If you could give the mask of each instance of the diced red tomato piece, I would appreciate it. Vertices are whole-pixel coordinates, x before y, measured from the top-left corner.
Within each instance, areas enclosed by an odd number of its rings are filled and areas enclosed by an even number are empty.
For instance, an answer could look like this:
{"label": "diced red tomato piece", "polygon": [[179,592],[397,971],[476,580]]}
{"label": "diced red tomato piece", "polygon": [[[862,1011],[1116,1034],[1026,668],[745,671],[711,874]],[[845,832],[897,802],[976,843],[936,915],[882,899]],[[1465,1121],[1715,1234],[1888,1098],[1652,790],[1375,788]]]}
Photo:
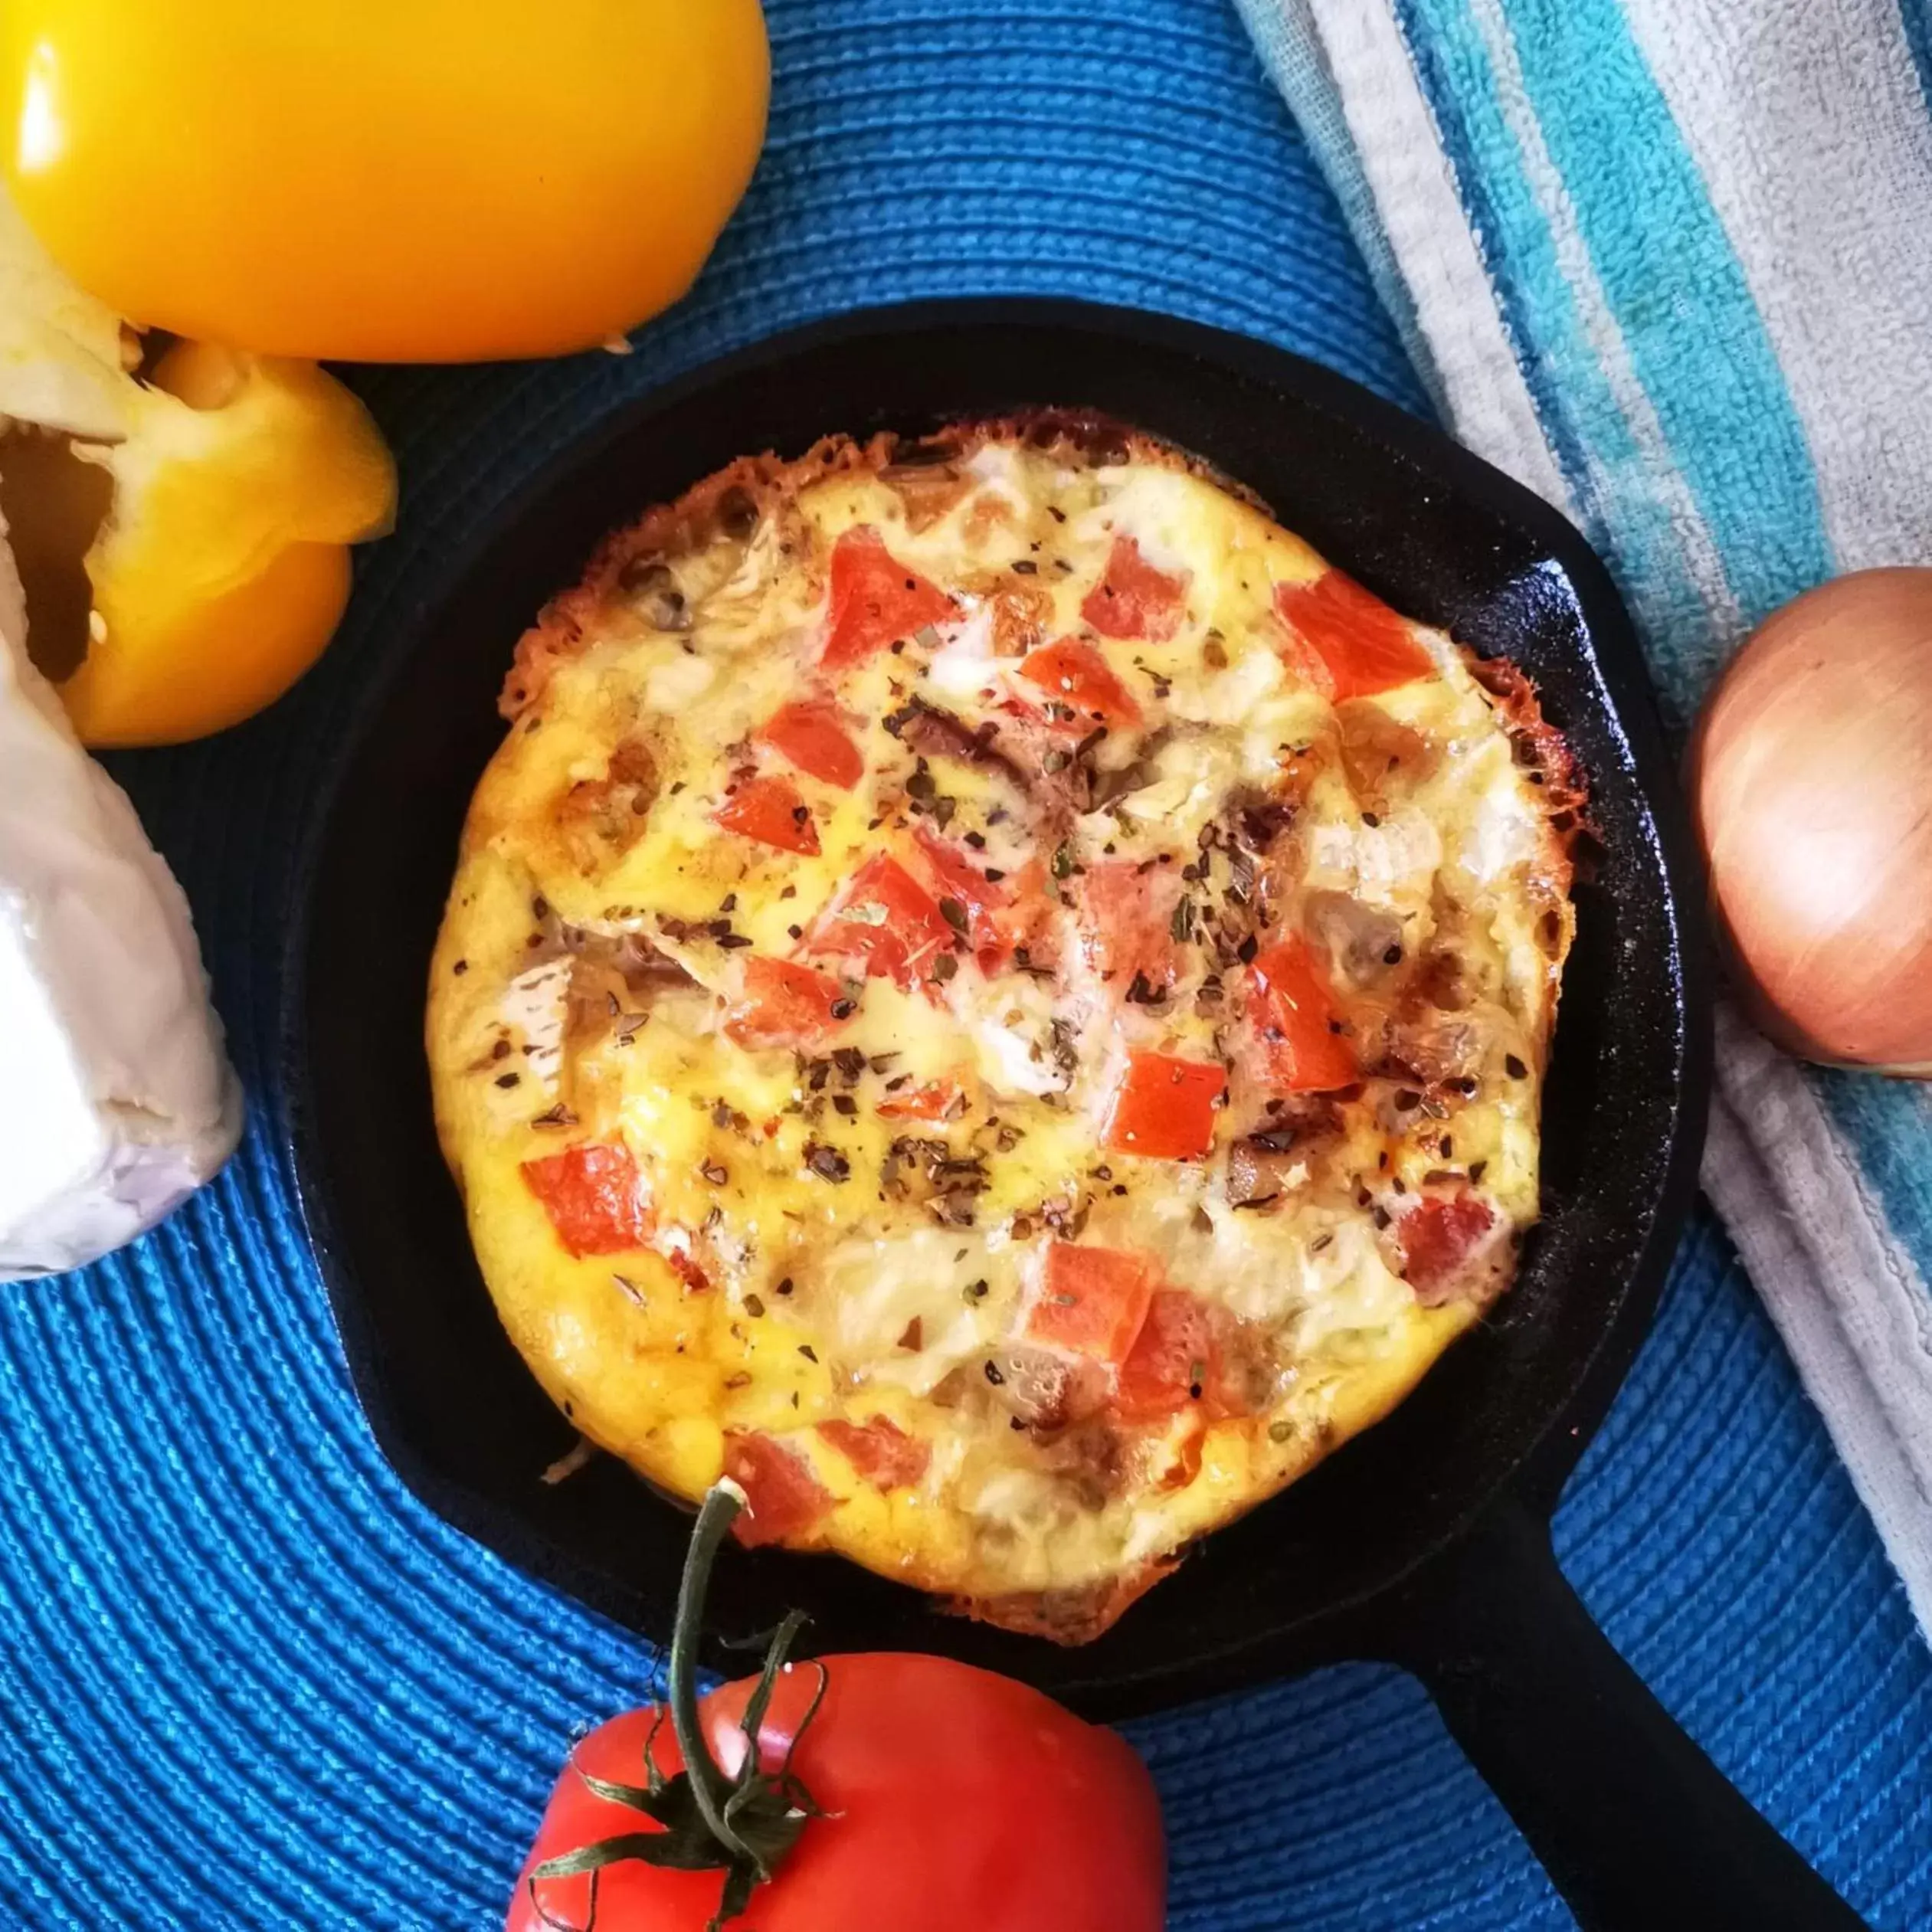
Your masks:
{"label": "diced red tomato piece", "polygon": [[820,846],[811,813],[792,781],[781,776],[759,774],[740,780],[715,816],[718,825],[754,840],[807,856],[818,854]]}
{"label": "diced red tomato piece", "polygon": [[915,1119],[936,1122],[946,1118],[961,1096],[961,1089],[952,1081],[940,1081],[903,1089],[881,1102],[875,1110],[881,1117],[895,1119]]}
{"label": "diced red tomato piece", "polygon": [[814,1044],[850,1017],[852,1005],[837,979],[798,962],[753,955],[745,959],[742,994],[726,1010],[722,1027],[728,1036],[745,1046],[804,1047]]}
{"label": "diced red tomato piece", "polygon": [[1425,1304],[1452,1298],[1440,1292],[1449,1285],[1498,1223],[1495,1210],[1472,1194],[1449,1197],[1425,1197],[1400,1217],[1396,1229],[1397,1241],[1403,1260],[1402,1274]]}
{"label": "diced red tomato piece", "polygon": [[791,1539],[811,1528],[834,1507],[836,1499],[825,1490],[803,1458],[770,1436],[755,1432],[729,1432],[725,1435],[723,1472],[745,1489],[749,1508],[733,1524],[734,1534],[745,1547],[758,1547]]}
{"label": "diced red tomato piece", "polygon": [[1028,1338],[1116,1365],[1126,1359],[1146,1318],[1153,1292],[1154,1266],[1146,1254],[1055,1240],[1046,1250],[1040,1291],[1029,1314],[1026,1331]]}
{"label": "diced red tomato piece", "polygon": [[1019,666],[1020,675],[1042,689],[1056,704],[1071,709],[1071,718],[1049,714],[1049,725],[1075,736],[1083,736],[1096,722],[1108,726],[1138,726],[1142,720],[1141,709],[1131,692],[1095,646],[1076,638],[1066,637],[1032,651]]}
{"label": "diced red tomato piece", "polygon": [[[1187,1410],[1204,1423],[1253,1413],[1256,1395],[1252,1373],[1256,1348],[1267,1352],[1257,1330],[1189,1292],[1164,1288],[1156,1291],[1140,1336],[1118,1373],[1112,1406],[1116,1417],[1128,1423],[1155,1423]],[[1199,1449],[1183,1450],[1184,1482],[1197,1472]]]}
{"label": "diced red tomato piece", "polygon": [[1112,1096],[1103,1130],[1103,1144],[1111,1150],[1156,1158],[1187,1159],[1205,1154],[1213,1144],[1215,1108],[1227,1084],[1226,1072],[1219,1064],[1156,1053],[1131,1053],[1123,1079]]}
{"label": "diced red tomato piece", "polygon": [[654,1226],[640,1171],[628,1148],[621,1144],[585,1143],[568,1148],[556,1154],[522,1163],[521,1171],[526,1184],[545,1210],[564,1247],[575,1257],[623,1252],[645,1246]]}
{"label": "diced red tomato piece", "polygon": [[1095,630],[1108,637],[1163,641],[1174,636],[1182,614],[1187,578],[1164,573],[1146,559],[1133,538],[1116,535],[1102,580],[1087,595],[1081,605],[1082,618]]}
{"label": "diced red tomato piece", "polygon": [[828,699],[814,699],[791,702],[780,708],[755,735],[797,768],[825,783],[849,790],[856,784],[865,771],[863,753],[846,729],[839,709]]}
{"label": "diced red tomato piece", "polygon": [[990,975],[1003,968],[1021,947],[1027,948],[1030,966],[1050,968],[1056,964],[1057,948],[1054,924],[1055,903],[1047,892],[1047,868],[1043,860],[1033,857],[1012,874],[991,879],[983,862],[928,833],[922,826],[918,835],[941,898],[955,898],[968,915],[969,938],[981,970]]}
{"label": "diced red tomato piece", "polygon": [[1258,1046],[1257,1079],[1276,1093],[1325,1091],[1349,1085],[1360,1076],[1349,1042],[1334,1030],[1340,1020],[1334,1002],[1305,941],[1292,936],[1259,955],[1249,967],[1248,1010]]}
{"label": "diced red tomato piece", "polygon": [[1122,1420],[1133,1423],[1158,1422],[1197,1403],[1217,1413],[1218,1349],[1210,1309],[1199,1297],[1184,1291],[1162,1288],[1153,1295],[1146,1321],[1120,1370],[1113,1408]]}
{"label": "diced red tomato piece", "polygon": [[876,529],[863,527],[844,532],[834,544],[830,565],[830,625],[820,661],[829,671],[845,669],[898,640],[910,637],[923,626],[945,622],[956,614],[952,600],[931,581],[893,558]]}
{"label": "diced red tomato piece", "polygon": [[1331,568],[1311,581],[1276,587],[1275,609],[1306,650],[1295,653],[1298,667],[1336,703],[1378,693],[1436,673],[1436,663],[1398,614],[1339,570]]}
{"label": "diced red tomato piece", "polygon": [[1171,928],[1174,911],[1184,889],[1177,865],[1144,866],[1131,860],[1095,861],[1078,879],[1077,892],[1083,951],[1090,965],[1118,997],[1125,997],[1138,975],[1152,992],[1164,992],[1171,987],[1177,974],[1177,956]]}
{"label": "diced red tomato piece", "polygon": [[868,860],[817,923],[806,945],[814,955],[859,958],[869,976],[889,977],[908,991],[929,975],[933,962],[942,953],[951,951],[956,935],[934,898],[893,858],[881,853]]}
{"label": "diced red tomato piece", "polygon": [[1058,964],[1058,945],[1055,919],[1056,902],[1048,892],[1048,870],[1043,859],[1031,858],[1007,882],[1010,901],[994,915],[1002,945],[996,966],[1023,947],[1027,949],[1030,966],[1052,968]]}
{"label": "diced red tomato piece", "polygon": [[862,1425],[836,1420],[818,1424],[819,1433],[850,1462],[860,1477],[882,1492],[915,1485],[923,1478],[930,1462],[931,1446],[924,1440],[908,1435],[888,1418],[877,1416]]}
{"label": "diced red tomato piece", "polygon": [[939,899],[952,899],[968,916],[970,941],[984,968],[991,972],[1004,962],[1012,945],[1003,915],[1013,906],[1018,879],[988,879],[987,865],[974,854],[941,837],[922,823],[915,830],[915,842]]}

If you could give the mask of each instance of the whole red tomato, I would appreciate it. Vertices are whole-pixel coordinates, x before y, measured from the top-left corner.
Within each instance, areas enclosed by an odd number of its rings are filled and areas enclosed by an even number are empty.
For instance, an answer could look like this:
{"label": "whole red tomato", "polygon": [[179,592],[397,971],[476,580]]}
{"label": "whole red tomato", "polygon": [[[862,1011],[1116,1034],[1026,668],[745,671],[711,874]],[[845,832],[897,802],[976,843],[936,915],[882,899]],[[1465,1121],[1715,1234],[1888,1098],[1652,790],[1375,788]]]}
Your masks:
{"label": "whole red tomato", "polygon": [[[810,1819],[770,1883],[755,1890],[742,1925],[755,1932],[1160,1932],[1165,1896],[1164,1832],[1151,1780],[1138,1756],[1113,1732],[1086,1724],[1027,1685],[943,1659],[913,1655],[858,1654],[827,1659],[823,1704],[798,1744],[791,1769],[827,1816]],[[607,1721],[581,1741],[560,1777],[511,1905],[507,1932],[548,1932],[535,1902],[555,1921],[581,1928],[589,1919],[588,1875],[539,1880],[534,1901],[527,1875],[541,1860],[643,1826],[636,1811],[595,1796],[578,1773],[640,1783],[654,1714],[637,1710]],[[720,1901],[720,1873],[674,1871],[624,1861],[599,1874],[596,1932],[702,1932]],[[804,1663],[780,1678],[761,1736],[762,1761],[781,1763],[817,1682],[817,1667]],[[755,1680],[729,1685],[702,1702],[703,1728],[728,1775],[743,1762],[740,1720]],[[667,1722],[659,1726],[655,1755],[667,1776],[683,1762]]]}
{"label": "whole red tomato", "polygon": [[[748,1932],[1159,1932],[1164,1919],[1165,1861],[1161,1816],[1148,1771],[1118,1734],[1082,1721],[1030,1687],[961,1664],[919,1655],[853,1654],[788,1666],[777,1675],[758,1734],[761,1816],[777,1845],[769,1873],[728,1926]],[[595,1932],[702,1932],[719,1914],[726,1860],[713,1855],[709,1870],[671,1869],[647,1860],[666,1855],[663,1819],[702,1852],[718,1847],[696,1813],[684,1757],[664,1712],[635,1710],[608,1721],[579,1742],[562,1773],[511,1901],[506,1932],[595,1927]],[[760,1680],[745,1678],[685,1706],[686,1734],[702,1734],[716,1796],[744,1785],[745,1712]],[[673,1701],[689,1695],[690,1619],[682,1616],[673,1667]],[[741,1813],[750,1837],[760,1813]],[[602,1794],[628,1786],[632,1802]]]}

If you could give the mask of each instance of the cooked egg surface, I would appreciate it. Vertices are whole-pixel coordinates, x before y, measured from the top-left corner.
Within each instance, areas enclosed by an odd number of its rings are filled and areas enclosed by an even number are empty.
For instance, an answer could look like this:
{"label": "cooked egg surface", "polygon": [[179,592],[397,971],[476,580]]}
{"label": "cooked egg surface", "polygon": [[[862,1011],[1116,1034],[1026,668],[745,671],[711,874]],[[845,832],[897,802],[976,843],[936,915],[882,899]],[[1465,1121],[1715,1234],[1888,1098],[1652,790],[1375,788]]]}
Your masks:
{"label": "cooked egg surface", "polygon": [[581,1430],[657,1482],[694,1498],[728,1469],[750,1494],[747,1538],[833,1550],[1007,1625],[1076,1641],[1102,1629],[1194,1539],[1266,1498],[1392,1406],[1508,1281],[1517,1238],[1537,1213],[1538,1092],[1571,925],[1566,836],[1580,802],[1567,760],[1520,677],[1393,614],[1233,490],[1147,440],[1048,419],[741,463],[618,537],[525,639],[504,696],[512,729],[476,793],[432,974],[427,1033],[439,1125],[486,1280],[510,1336]]}

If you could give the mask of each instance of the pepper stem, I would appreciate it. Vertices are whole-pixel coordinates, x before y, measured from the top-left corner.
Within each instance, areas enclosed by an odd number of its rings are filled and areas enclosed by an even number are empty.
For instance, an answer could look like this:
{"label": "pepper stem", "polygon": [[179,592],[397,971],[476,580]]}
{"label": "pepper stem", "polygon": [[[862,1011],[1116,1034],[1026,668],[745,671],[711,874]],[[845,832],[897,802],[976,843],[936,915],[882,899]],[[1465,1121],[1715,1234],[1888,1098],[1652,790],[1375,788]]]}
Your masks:
{"label": "pepper stem", "polygon": [[738,1834],[725,1815],[730,1785],[712,1755],[702,1732],[698,1710],[697,1655],[709,1583],[719,1548],[748,1500],[740,1485],[728,1477],[721,1478],[708,1493],[700,1509],[682,1573],[670,1654],[668,1695],[672,1724],[699,1814],[715,1839],[731,1855],[761,1867],[763,1862]]}

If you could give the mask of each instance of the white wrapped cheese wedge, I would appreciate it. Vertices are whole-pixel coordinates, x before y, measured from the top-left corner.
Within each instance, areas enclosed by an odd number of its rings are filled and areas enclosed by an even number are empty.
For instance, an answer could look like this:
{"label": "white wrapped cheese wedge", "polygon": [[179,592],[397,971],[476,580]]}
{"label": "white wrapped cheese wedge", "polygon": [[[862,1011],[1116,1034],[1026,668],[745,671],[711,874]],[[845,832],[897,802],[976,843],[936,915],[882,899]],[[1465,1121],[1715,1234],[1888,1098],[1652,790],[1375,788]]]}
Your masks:
{"label": "white wrapped cheese wedge", "polygon": [[185,899],[165,863],[150,846],[128,798],[74,738],[57,696],[26,657],[25,606],[19,579],[0,526],[0,1281],[66,1269],[94,1259],[144,1233],[219,1169],[237,1143],[243,1113],[239,1084],[226,1063]]}

